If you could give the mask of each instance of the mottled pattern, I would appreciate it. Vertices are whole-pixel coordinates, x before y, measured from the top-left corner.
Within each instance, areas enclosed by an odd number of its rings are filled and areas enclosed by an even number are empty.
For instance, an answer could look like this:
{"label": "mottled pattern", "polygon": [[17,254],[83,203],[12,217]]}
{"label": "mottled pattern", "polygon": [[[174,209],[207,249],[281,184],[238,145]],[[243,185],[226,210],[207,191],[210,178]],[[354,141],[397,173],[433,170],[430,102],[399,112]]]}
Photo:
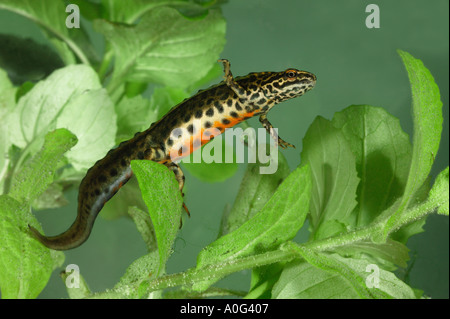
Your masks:
{"label": "mottled pattern", "polygon": [[[81,245],[88,237],[92,229],[95,219],[105,203],[128,181],[132,174],[129,161],[136,159],[148,159],[164,164],[175,173],[181,192],[184,184],[184,176],[180,168],[173,161],[189,154],[201,145],[210,141],[210,137],[249,118],[258,115],[261,123],[270,134],[273,128],[266,115],[275,104],[302,95],[315,86],[316,77],[308,72],[291,69],[281,72],[269,72],[251,73],[246,76],[233,78],[228,60],[220,60],[224,65],[225,72],[224,81],[198,93],[174,107],[161,119],[144,132],[137,133],[132,139],[122,143],[94,165],[87,173],[80,186],[77,218],[73,224],[66,232],[54,237],[43,236],[35,229],[30,226],[31,234],[49,248],[60,250],[70,249]],[[281,147],[294,146],[272,135]]]}

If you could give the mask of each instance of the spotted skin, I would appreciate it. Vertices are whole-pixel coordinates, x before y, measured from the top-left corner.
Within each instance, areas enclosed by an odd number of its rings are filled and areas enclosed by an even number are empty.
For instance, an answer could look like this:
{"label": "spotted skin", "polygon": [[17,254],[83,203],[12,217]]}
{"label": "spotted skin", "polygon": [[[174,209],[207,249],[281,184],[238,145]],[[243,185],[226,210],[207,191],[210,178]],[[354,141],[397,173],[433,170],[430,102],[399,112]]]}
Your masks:
{"label": "spotted skin", "polygon": [[273,127],[266,115],[275,104],[304,94],[315,86],[316,78],[314,74],[294,69],[278,72],[267,72],[251,73],[242,77],[233,77],[228,60],[219,60],[224,66],[224,81],[205,90],[200,91],[171,109],[166,115],[144,132],[136,133],[133,138],[120,144],[117,148],[111,150],[89,170],[80,185],[78,200],[78,213],[75,221],[68,230],[59,235],[51,237],[44,236],[29,225],[31,235],[47,247],[57,250],[65,250],[77,247],[86,241],[90,234],[96,217],[104,205],[132,176],[130,164],[132,160],[143,159],[155,161],[167,166],[175,175],[182,193],[185,178],[181,169],[174,161],[191,153],[217,135],[251,117],[258,116],[263,126],[282,148],[293,147],[274,133]]}

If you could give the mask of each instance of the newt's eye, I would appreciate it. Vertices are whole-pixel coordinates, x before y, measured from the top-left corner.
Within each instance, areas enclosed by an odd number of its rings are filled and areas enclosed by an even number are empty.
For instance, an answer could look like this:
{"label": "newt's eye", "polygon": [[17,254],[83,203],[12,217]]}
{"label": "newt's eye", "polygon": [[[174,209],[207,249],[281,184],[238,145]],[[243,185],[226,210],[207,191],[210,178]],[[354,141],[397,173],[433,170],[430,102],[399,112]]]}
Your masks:
{"label": "newt's eye", "polygon": [[292,80],[296,78],[297,74],[298,73],[294,70],[288,70],[285,72],[285,76],[290,80]]}

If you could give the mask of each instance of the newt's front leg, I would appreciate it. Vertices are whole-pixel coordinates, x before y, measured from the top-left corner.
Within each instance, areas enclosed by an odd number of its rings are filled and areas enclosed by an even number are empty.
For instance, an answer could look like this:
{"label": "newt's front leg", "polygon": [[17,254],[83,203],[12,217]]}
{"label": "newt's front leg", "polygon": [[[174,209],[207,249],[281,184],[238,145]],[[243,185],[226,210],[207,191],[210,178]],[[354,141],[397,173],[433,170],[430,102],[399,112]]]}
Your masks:
{"label": "newt's front leg", "polygon": [[227,86],[233,90],[240,99],[247,99],[246,91],[245,90],[234,78],[231,72],[230,66],[230,62],[225,59],[221,59],[217,62],[222,62],[224,67],[224,79]]}
{"label": "newt's front leg", "polygon": [[269,121],[266,114],[262,114],[259,118],[259,120],[263,126],[268,132],[275,142],[276,143],[284,149],[288,147],[291,147],[295,148],[295,146],[287,142],[280,138],[270,122]]}

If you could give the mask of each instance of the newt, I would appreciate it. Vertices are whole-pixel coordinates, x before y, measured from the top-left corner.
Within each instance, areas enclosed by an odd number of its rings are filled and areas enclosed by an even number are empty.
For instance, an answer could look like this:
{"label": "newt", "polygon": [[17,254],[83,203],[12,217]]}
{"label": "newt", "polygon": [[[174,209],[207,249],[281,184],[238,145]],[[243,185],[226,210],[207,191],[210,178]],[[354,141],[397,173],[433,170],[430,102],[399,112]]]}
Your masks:
{"label": "newt", "polygon": [[[92,230],[96,218],[106,202],[130,179],[133,173],[130,164],[132,160],[150,160],[163,164],[173,172],[179,185],[179,189],[182,193],[185,179],[183,172],[175,162],[180,157],[188,155],[201,145],[209,142],[213,130],[223,133],[226,129],[255,116],[259,116],[262,125],[282,148],[295,147],[275,134],[272,125],[267,118],[267,114],[273,106],[279,103],[302,95],[313,88],[316,82],[316,76],[311,73],[291,68],[281,72],[258,72],[235,78],[231,73],[229,60],[218,60],[224,65],[224,81],[207,89],[199,91],[194,95],[175,106],[158,121],[154,123],[145,131],[136,133],[134,137],[121,143],[118,147],[109,151],[104,158],[98,161],[88,170],[79,187],[77,218],[68,230],[56,236],[43,236],[35,227],[29,226],[30,234],[44,245],[55,250],[64,250],[76,248],[87,240]],[[187,146],[187,152],[181,152],[180,144]]]}

